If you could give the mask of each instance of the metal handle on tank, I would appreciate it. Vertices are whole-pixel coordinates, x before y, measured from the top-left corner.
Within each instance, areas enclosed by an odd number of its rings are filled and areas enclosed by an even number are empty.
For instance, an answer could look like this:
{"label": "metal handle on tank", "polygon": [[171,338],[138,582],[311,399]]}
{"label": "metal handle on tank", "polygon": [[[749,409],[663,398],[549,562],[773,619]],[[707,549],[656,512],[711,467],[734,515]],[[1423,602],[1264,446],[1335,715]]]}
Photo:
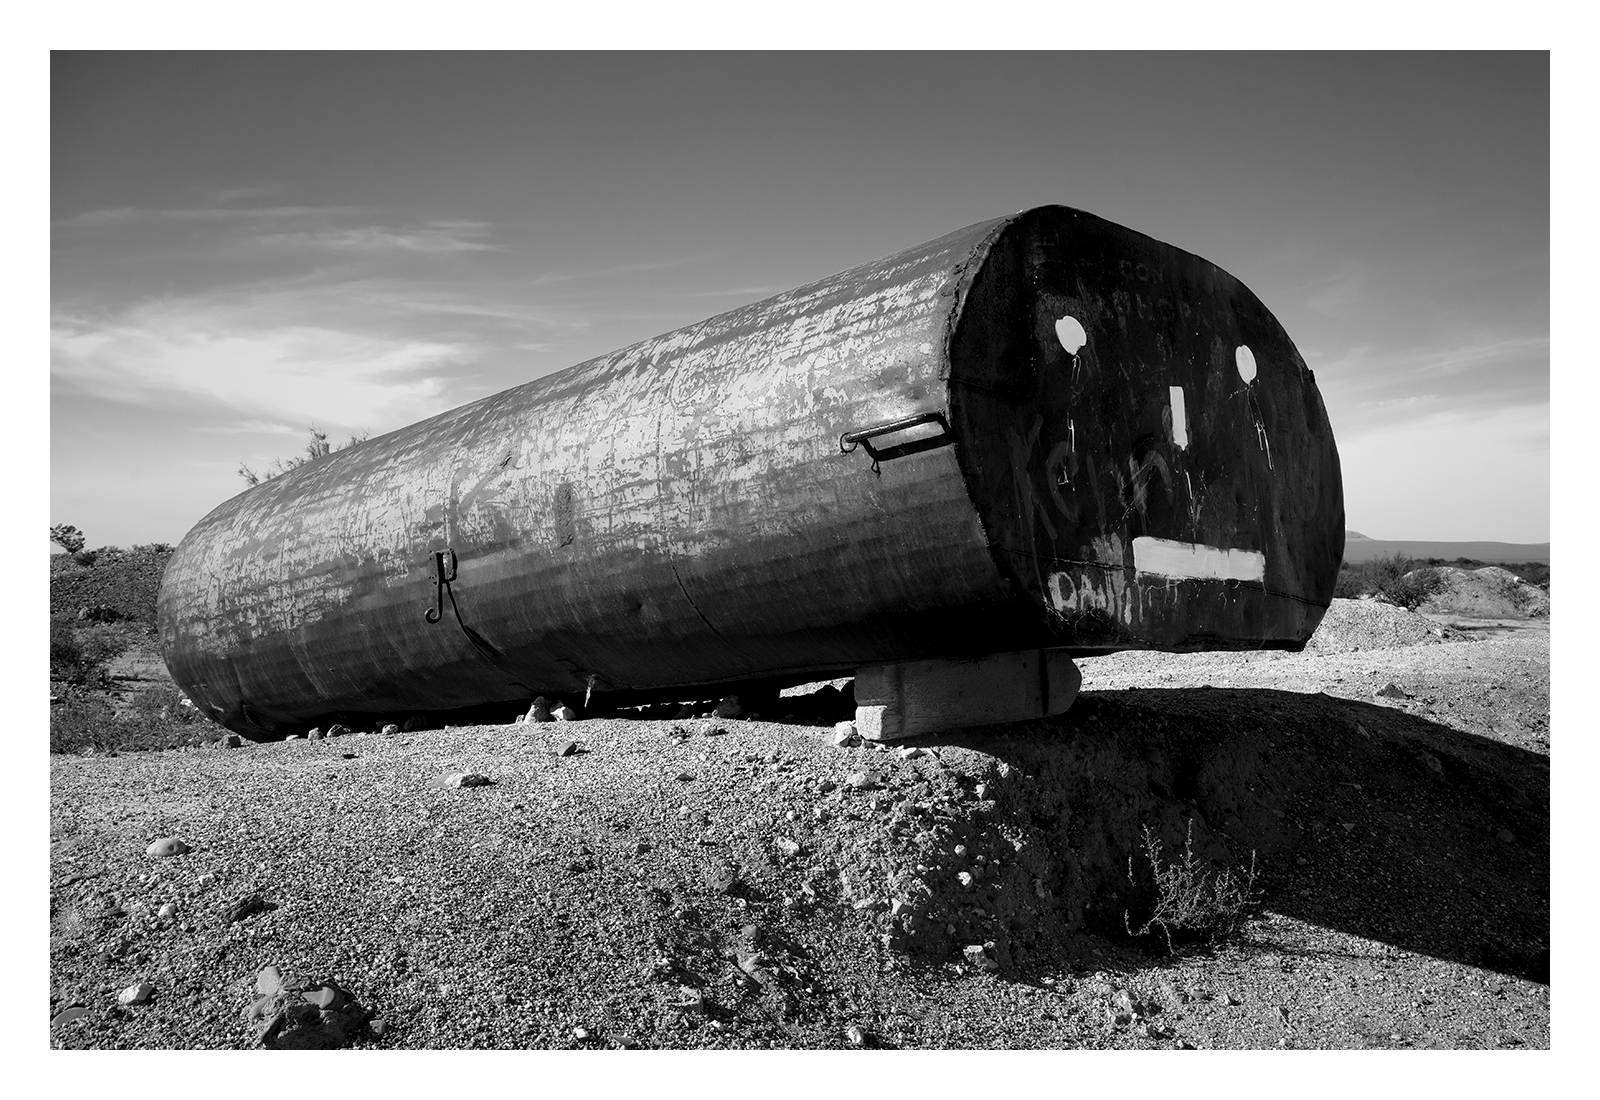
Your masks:
{"label": "metal handle on tank", "polygon": [[[840,438],[840,453],[851,453],[859,445],[872,459],[872,471],[881,477],[880,463],[947,445],[953,442],[948,424],[942,412],[933,411],[899,419],[871,427],[842,434]],[[873,438],[930,423],[938,423],[941,433],[882,448],[875,448],[869,441]]]}
{"label": "metal handle on tank", "polygon": [[[453,549],[434,552],[436,591],[436,606],[425,611],[425,620],[431,624],[437,624],[442,619],[442,606],[446,586],[456,578],[457,559]],[[445,561],[447,556],[449,560],[448,574],[446,570]]]}

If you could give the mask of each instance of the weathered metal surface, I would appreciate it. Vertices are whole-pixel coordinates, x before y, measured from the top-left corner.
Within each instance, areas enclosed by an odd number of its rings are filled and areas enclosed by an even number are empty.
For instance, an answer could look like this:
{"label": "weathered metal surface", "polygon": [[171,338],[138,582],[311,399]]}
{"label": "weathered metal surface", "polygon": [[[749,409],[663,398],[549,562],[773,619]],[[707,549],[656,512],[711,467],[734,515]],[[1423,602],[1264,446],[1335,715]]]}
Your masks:
{"label": "weathered metal surface", "polygon": [[[1344,531],[1336,452],[1311,375],[1272,316],[1238,282],[1200,259],[1069,208],[1050,207],[980,225],[545,377],[337,453],[242,493],[206,516],[177,548],[158,605],[165,657],[176,680],[220,722],[247,733],[291,732],[335,714],[401,715],[528,699],[537,693],[638,691],[850,669],[865,664],[1063,645],[1081,653],[1119,647],[1298,646],[1330,599]],[[1185,388],[1187,439],[1178,447],[1171,429],[1172,386]],[[1069,355],[1055,326],[1065,316],[1082,323],[1084,344]],[[1247,383],[1233,361],[1236,343],[1254,348],[1258,373]],[[453,550],[455,577],[441,590],[434,555]],[[916,417],[922,424],[873,435],[872,429]]]}
{"label": "weathered metal surface", "polygon": [[1344,517],[1340,471],[1332,434],[1311,373],[1277,320],[1243,284],[1205,260],[1081,212],[1048,207],[1018,216],[991,250],[956,326],[952,349],[951,421],[962,443],[957,452],[1000,568],[1033,605],[1047,608],[1059,639],[1079,652],[1131,647],[1186,649],[1300,645],[1313,631],[1330,601],[1342,554]]}

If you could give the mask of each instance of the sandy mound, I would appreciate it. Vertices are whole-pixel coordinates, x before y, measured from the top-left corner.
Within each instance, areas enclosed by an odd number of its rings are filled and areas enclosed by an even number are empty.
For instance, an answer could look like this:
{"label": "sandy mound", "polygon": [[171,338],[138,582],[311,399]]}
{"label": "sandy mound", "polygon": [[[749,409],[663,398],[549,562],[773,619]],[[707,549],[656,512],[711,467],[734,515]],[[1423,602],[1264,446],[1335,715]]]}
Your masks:
{"label": "sandy mound", "polygon": [[1472,570],[1455,567],[1436,568],[1443,585],[1420,609],[1436,613],[1448,613],[1482,619],[1507,619],[1540,618],[1549,616],[1549,594],[1503,568],[1490,566]]}
{"label": "sandy mound", "polygon": [[1334,599],[1317,630],[1307,643],[1306,652],[1325,653],[1387,648],[1441,642],[1448,633],[1422,615],[1377,599]]}

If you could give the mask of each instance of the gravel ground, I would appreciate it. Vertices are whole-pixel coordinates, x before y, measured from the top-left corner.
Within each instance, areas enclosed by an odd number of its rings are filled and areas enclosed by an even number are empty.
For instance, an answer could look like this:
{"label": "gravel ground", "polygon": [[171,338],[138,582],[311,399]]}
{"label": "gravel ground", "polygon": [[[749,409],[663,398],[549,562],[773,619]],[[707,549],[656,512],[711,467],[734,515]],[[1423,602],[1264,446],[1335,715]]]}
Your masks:
{"label": "gravel ground", "polygon": [[[1338,599],[1301,655],[1275,651],[1229,653],[1167,654],[1130,651],[1079,661],[1086,691],[1150,687],[1256,687],[1311,692],[1394,707],[1459,731],[1488,737],[1545,755],[1549,754],[1549,618],[1521,620],[1473,620],[1448,611],[1426,616],[1376,601]],[[1392,683],[1406,694],[1401,699],[1377,694]]]}
{"label": "gravel ground", "polygon": [[[257,1045],[259,1026],[245,1018],[263,968],[335,981],[375,1017],[350,1045],[393,1048],[726,1047],[1409,1047],[1549,1046],[1548,630],[1524,625],[1496,633],[1412,620],[1337,604],[1326,634],[1308,654],[1117,655],[1084,661],[1084,696],[1062,718],[921,740],[918,753],[832,745],[826,729],[761,722],[596,720],[554,725],[485,727],[51,760],[51,1016],[81,1005],[52,1030],[52,1045],[79,1048],[242,1048]],[[1258,864],[1262,909],[1237,937],[1215,947],[1132,943],[1118,930],[1150,900],[1129,862],[1147,825],[1174,851],[1191,834],[1196,854],[1217,866]],[[145,847],[164,835],[182,838],[190,852],[153,859]],[[146,980],[149,1001],[122,1006],[117,993]],[[234,922],[229,910],[252,896],[271,906]],[[439,779],[480,772],[491,784],[453,789]],[[1392,681],[1411,698],[1374,696]]]}

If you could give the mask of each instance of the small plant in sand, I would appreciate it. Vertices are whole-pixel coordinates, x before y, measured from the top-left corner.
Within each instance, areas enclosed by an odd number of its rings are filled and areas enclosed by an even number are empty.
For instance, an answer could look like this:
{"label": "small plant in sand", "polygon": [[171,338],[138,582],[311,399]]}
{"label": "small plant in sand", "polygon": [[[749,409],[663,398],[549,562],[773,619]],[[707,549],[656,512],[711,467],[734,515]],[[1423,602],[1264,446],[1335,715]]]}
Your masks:
{"label": "small plant in sand", "polygon": [[[1125,910],[1124,921],[1129,937],[1139,939],[1161,931],[1170,954],[1177,939],[1217,942],[1238,932],[1260,902],[1255,886],[1257,874],[1253,851],[1248,871],[1240,875],[1230,868],[1214,871],[1193,853],[1192,821],[1188,824],[1183,852],[1180,858],[1168,860],[1161,842],[1146,825],[1142,830],[1144,855],[1154,881],[1155,899],[1152,915],[1135,931]],[[1130,855],[1128,862],[1128,879],[1136,882],[1134,858]]]}
{"label": "small plant in sand", "polygon": [[274,460],[273,464],[260,471],[255,470],[241,462],[236,472],[247,484],[252,487],[325,457],[337,451],[349,448],[366,441],[369,433],[363,431],[351,435],[346,443],[342,445],[329,443],[327,433],[313,425],[308,428],[311,437],[302,454]]}

